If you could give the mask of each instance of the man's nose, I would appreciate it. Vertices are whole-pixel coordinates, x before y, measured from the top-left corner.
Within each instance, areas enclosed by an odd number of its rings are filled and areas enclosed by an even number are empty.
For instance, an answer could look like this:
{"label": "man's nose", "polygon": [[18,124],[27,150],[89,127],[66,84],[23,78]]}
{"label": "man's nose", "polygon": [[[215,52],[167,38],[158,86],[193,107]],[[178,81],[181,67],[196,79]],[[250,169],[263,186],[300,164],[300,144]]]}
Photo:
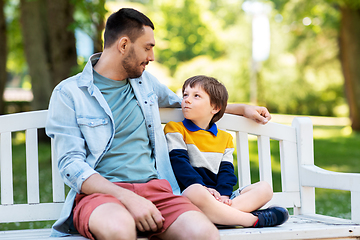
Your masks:
{"label": "man's nose", "polygon": [[153,49],[152,49],[149,51],[148,58],[147,57],[148,61],[154,61],[155,60],[154,53]]}

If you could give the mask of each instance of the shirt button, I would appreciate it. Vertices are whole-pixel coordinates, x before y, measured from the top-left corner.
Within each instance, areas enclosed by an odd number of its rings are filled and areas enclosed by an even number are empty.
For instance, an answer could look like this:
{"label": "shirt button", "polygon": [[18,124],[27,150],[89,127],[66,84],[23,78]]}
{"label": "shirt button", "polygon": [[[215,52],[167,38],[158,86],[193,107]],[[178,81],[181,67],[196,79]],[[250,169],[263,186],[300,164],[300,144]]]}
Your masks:
{"label": "shirt button", "polygon": [[145,104],[147,104],[147,101],[145,101]]}
{"label": "shirt button", "polygon": [[66,174],[67,177],[70,177],[70,174]]}
{"label": "shirt button", "polygon": [[151,125],[148,125],[149,128],[151,128]]}
{"label": "shirt button", "polygon": [[140,82],[139,80],[139,84],[142,84],[141,80]]}

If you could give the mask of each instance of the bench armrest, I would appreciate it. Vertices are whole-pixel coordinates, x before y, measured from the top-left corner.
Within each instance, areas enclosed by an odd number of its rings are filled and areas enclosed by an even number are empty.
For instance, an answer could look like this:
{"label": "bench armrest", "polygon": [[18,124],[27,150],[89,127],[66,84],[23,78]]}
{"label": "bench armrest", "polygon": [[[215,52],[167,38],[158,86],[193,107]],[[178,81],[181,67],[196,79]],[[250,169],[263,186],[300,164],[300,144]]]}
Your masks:
{"label": "bench armrest", "polygon": [[314,165],[301,165],[299,171],[300,171],[301,187],[312,187],[332,189],[351,191],[351,217],[352,221],[356,223],[360,223],[360,174],[356,173],[345,173],[329,171]]}
{"label": "bench armrest", "polygon": [[303,186],[323,188],[343,190],[352,191],[360,191],[360,174],[354,173],[345,173],[329,171],[319,167],[315,165],[302,165],[300,168],[300,174],[302,175],[301,180],[301,185]]}

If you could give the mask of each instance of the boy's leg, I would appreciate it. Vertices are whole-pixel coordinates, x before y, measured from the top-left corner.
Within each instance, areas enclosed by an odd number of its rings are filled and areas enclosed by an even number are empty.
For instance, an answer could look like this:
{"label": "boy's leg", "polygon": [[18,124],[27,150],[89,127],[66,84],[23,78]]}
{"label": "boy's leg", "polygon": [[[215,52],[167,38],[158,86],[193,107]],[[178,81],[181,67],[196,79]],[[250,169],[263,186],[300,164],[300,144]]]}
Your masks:
{"label": "boy's leg", "polygon": [[260,208],[263,206],[272,199],[273,193],[271,186],[266,182],[262,181],[249,185],[242,190],[240,195],[233,199],[232,200],[232,207],[245,212],[251,212]]}
{"label": "boy's leg", "polygon": [[258,218],[252,214],[247,212],[243,212],[216,200],[209,192],[206,188],[199,184],[193,184],[183,191],[183,195],[190,199],[190,201],[200,208],[209,219],[214,223],[224,225],[240,225],[245,227],[249,227],[254,225]]}

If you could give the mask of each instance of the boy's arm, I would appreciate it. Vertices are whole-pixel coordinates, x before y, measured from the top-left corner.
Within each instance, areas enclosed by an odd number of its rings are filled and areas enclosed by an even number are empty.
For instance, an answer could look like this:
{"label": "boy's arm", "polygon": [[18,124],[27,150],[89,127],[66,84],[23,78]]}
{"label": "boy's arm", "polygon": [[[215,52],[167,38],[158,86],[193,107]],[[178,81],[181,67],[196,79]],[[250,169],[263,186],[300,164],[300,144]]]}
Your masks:
{"label": "boy's arm", "polygon": [[255,121],[258,123],[265,124],[269,121],[271,120],[271,116],[267,108],[265,107],[255,106],[244,104],[228,104],[226,108],[226,113],[238,115],[246,117]]}
{"label": "boy's arm", "polygon": [[237,178],[234,173],[234,167],[232,163],[226,161],[222,161],[224,162],[221,162],[218,174],[216,189],[221,195],[222,196],[229,196],[231,195],[233,191],[233,187],[237,182]]}
{"label": "boy's arm", "polygon": [[180,186],[185,188],[193,184],[197,183],[203,185],[205,185],[201,176],[195,169],[191,166],[185,142],[184,141],[183,136],[177,129],[177,125],[173,122],[169,122],[164,129],[168,147],[170,160],[175,176]]}
{"label": "boy's arm", "polygon": [[217,180],[216,189],[222,196],[229,196],[231,195],[233,190],[233,186],[237,184],[237,178],[234,173],[233,158],[234,147],[233,143],[233,139],[231,135],[230,134],[226,133],[227,137],[227,145],[222,158],[217,176]]}
{"label": "boy's arm", "polygon": [[205,186],[205,185],[201,176],[191,165],[190,163],[188,154],[186,150],[180,149],[173,149],[169,154],[172,167],[176,178],[180,186],[182,186],[186,188],[191,185],[197,183],[202,185]]}

